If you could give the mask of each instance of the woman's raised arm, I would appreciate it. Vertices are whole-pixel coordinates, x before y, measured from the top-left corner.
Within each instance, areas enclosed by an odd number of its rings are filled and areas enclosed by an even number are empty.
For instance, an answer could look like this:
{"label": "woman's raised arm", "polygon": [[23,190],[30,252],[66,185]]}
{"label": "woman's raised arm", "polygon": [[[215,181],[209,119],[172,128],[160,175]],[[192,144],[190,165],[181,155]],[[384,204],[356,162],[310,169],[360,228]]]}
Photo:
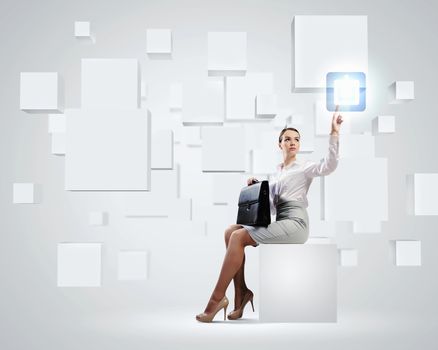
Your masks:
{"label": "woman's raised arm", "polygon": [[340,126],[343,121],[342,117],[339,113],[339,106],[336,106],[336,110],[333,115],[331,126],[331,131],[329,141],[329,152],[327,156],[319,162],[309,162],[305,167],[304,172],[306,176],[311,178],[319,176],[324,176],[329,174],[335,170],[337,166],[339,159],[339,136]]}

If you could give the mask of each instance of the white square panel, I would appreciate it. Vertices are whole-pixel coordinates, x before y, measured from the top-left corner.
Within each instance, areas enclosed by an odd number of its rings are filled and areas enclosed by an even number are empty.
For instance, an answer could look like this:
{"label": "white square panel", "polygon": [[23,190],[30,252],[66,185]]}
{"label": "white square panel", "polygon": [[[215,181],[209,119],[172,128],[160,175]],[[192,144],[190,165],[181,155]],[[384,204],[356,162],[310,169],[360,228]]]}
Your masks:
{"label": "white square panel", "polygon": [[65,176],[65,190],[150,190],[151,139],[150,116],[147,111],[122,109],[101,110],[85,109],[87,110],[72,109],[66,111],[67,130]]}
{"label": "white square panel", "polygon": [[140,74],[139,63],[137,59],[81,59],[81,98],[82,108],[122,108],[133,109],[140,107]]}
{"label": "white square panel", "polygon": [[74,24],[74,28],[75,36],[78,37],[90,37],[91,34],[90,29],[90,22],[86,21],[76,21]]}
{"label": "white square panel", "polygon": [[37,189],[35,184],[31,183],[14,183],[13,186],[13,203],[16,204],[28,204],[37,203]]}
{"label": "white square panel", "polygon": [[410,100],[415,98],[414,89],[414,82],[412,81],[397,81],[395,82],[396,86],[396,99],[401,100]]}
{"label": "white square panel", "polygon": [[380,133],[394,133],[395,131],[395,116],[387,115],[383,115],[381,116],[377,116],[375,119],[375,127],[373,128],[375,132]]}
{"label": "white square panel", "polygon": [[147,47],[147,53],[158,54],[170,54],[172,51],[172,31],[169,29],[147,29],[147,43],[146,41]]}
{"label": "white square panel", "polygon": [[237,74],[241,75],[245,73],[247,68],[247,32],[208,32],[208,67],[209,75],[235,75]]}
{"label": "white square panel", "polygon": [[328,72],[362,72],[368,74],[368,49],[367,16],[347,16],[301,15],[295,16],[292,24],[293,38],[292,46],[293,50],[293,82],[293,90],[300,91],[325,89],[326,84],[326,76]]}
{"label": "white square panel", "polygon": [[391,101],[389,101],[393,104],[397,104],[409,102],[415,99],[414,88],[414,82],[412,81],[395,81],[389,88],[389,92],[391,97]]}
{"label": "white square panel", "polygon": [[408,176],[408,196],[409,214],[418,215],[438,215],[438,173],[416,173]]}
{"label": "white square panel", "polygon": [[182,115],[184,125],[221,125],[224,121],[225,104],[224,95],[224,77],[202,77],[191,77],[185,84],[187,87],[184,92],[184,107]]}
{"label": "white square panel", "polygon": [[101,286],[101,251],[102,243],[59,243],[57,250],[57,283],[58,287],[97,287]]}
{"label": "white square panel", "polygon": [[33,113],[61,113],[63,108],[63,97],[61,93],[60,75],[56,72],[22,72],[20,75],[20,109],[26,112]]}
{"label": "white square panel", "polygon": [[399,240],[395,241],[395,251],[396,262],[395,260],[397,266],[421,266],[421,241],[409,240]]}
{"label": "white square panel", "polygon": [[246,165],[244,127],[203,127],[201,132],[202,146],[202,171],[207,172],[244,172]]}
{"label": "white square panel", "polygon": [[147,279],[147,251],[122,251],[118,253],[118,280],[143,280]]}
{"label": "white square panel", "polygon": [[151,169],[173,169],[174,157],[174,145],[173,130],[158,130],[153,132],[152,131],[152,135],[151,156],[152,162]]}

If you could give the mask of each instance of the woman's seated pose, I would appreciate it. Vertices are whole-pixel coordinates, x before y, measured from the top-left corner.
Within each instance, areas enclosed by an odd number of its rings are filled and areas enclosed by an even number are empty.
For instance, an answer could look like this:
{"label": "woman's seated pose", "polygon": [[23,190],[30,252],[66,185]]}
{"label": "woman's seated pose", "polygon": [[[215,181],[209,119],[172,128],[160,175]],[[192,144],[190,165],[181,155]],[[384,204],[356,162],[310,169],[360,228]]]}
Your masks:
{"label": "woman's seated pose", "polygon": [[[279,135],[279,146],[283,154],[283,161],[278,167],[278,171],[275,178],[269,182],[271,214],[276,214],[276,221],[265,227],[257,227],[235,224],[230,226],[225,232],[226,253],[217,284],[203,313],[197,315],[196,320],[203,322],[211,322],[216,314],[223,308],[224,312],[224,320],[229,302],[225,294],[227,288],[233,278],[235,290],[234,310],[228,314],[228,319],[234,320],[242,317],[245,305],[250,301],[254,312],[253,299],[253,292],[247,288],[244,277],[244,265],[245,261],[244,248],[249,245],[256,247],[260,244],[279,243],[286,243],[301,244],[307,241],[309,233],[309,226],[307,210],[308,204],[306,195],[314,177],[328,175],[336,169],[338,163],[339,137],[340,126],[343,121],[337,110],[333,115],[329,140],[329,154],[319,162],[295,159],[300,147],[300,133],[294,128],[284,128]],[[252,185],[258,179],[248,178],[248,185]]]}

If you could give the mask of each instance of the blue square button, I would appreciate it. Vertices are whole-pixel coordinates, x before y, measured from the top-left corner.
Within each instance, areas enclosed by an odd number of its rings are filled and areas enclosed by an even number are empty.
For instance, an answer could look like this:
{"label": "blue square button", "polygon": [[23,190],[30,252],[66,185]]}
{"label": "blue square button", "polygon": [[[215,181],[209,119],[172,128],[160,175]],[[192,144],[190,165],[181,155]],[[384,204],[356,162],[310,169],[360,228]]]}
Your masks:
{"label": "blue square button", "polygon": [[329,72],[326,77],[326,107],[328,111],[335,111],[337,105],[339,105],[339,111],[364,111],[366,107],[366,78],[364,72]]}

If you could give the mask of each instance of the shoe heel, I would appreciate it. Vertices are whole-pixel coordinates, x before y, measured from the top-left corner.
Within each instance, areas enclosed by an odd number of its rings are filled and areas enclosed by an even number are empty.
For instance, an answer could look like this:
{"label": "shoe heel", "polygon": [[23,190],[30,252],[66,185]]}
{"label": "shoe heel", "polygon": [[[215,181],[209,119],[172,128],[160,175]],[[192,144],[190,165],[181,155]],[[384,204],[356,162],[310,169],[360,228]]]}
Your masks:
{"label": "shoe heel", "polygon": [[226,319],[226,314],[227,306],[225,306],[224,309],[224,322]]}
{"label": "shoe heel", "polygon": [[250,300],[253,311],[254,313],[253,299],[251,298]]}

